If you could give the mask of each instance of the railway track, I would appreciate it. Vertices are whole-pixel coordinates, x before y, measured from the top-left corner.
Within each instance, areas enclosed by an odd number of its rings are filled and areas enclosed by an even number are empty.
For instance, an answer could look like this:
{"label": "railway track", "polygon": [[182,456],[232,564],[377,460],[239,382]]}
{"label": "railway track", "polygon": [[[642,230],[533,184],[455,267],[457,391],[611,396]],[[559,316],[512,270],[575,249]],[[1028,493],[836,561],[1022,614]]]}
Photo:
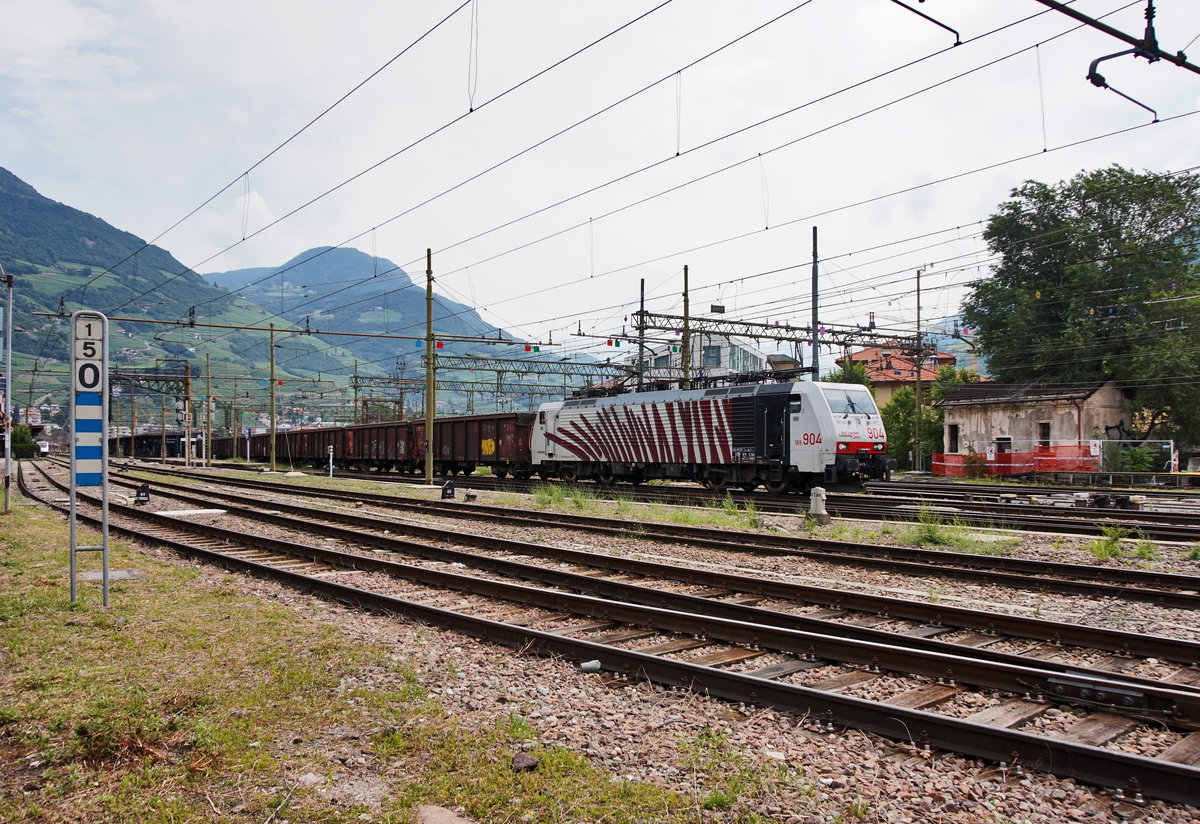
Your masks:
{"label": "railway track", "polygon": [[[923,482],[871,482],[864,492],[829,491],[825,507],[831,515],[848,519],[915,521],[927,516],[975,527],[1032,531],[1071,535],[1101,535],[1108,531],[1160,541],[1192,542],[1200,540],[1200,505],[1176,512],[1157,507],[1151,512],[1114,508],[1074,508],[1068,500],[1050,498],[1056,490],[997,485],[979,488],[974,484]],[[716,491],[696,486],[666,486],[650,485],[610,487],[585,482],[581,485],[600,496],[617,496],[639,502],[709,506],[729,498],[740,505],[751,503],[763,514],[795,514],[805,512],[810,504],[806,496],[769,494],[763,491],[751,492],[730,488]],[[439,484],[449,480],[473,488],[524,493],[543,485],[544,481],[473,475],[439,479]],[[406,484],[422,483],[417,476],[385,472],[362,472],[335,470],[334,476]],[[230,463],[223,466],[247,469],[247,464]],[[1066,496],[1079,491],[1063,489],[1057,493]],[[1023,497],[1017,497],[1017,489],[1024,489]]]}
{"label": "railway track", "polygon": [[[801,714],[818,727],[849,726],[917,744],[1008,763],[1015,769],[1043,769],[1117,789],[1119,796],[1135,801],[1143,795],[1195,804],[1194,780],[1200,777],[1200,734],[1189,732],[1200,718],[1200,690],[1186,682],[1197,661],[1196,645],[1176,640],[1172,659],[1187,664],[1182,683],[1165,683],[1068,666],[1028,653],[1014,657],[977,648],[968,640],[951,645],[930,636],[953,634],[954,624],[928,623],[890,632],[767,608],[775,601],[804,601],[814,593],[758,578],[737,579],[724,572],[680,569],[586,554],[550,556],[546,547],[494,541],[493,555],[485,556],[371,533],[398,530],[396,521],[355,522],[350,527],[311,521],[297,528],[359,547],[351,553],[196,524],[114,504],[114,515],[152,520],[155,540],[232,567],[274,576],[344,601],[405,614],[537,653],[600,661],[605,672],[700,690],[732,700],[769,704]],[[1132,755],[1100,745],[1135,733],[1146,720],[1180,730],[1177,741],[1155,759]],[[1011,725],[1035,722],[1055,702],[1069,702],[1078,722],[1056,736],[1036,735]],[[961,703],[965,686],[1003,692],[1003,699],[963,718],[932,711],[932,707]],[[893,679],[901,680],[881,702],[838,693]],[[401,588],[404,597],[374,592],[362,585],[386,579]],[[1126,649],[1136,641],[1114,635],[1095,649]],[[630,584],[630,575],[658,580],[659,587]],[[992,644],[999,638],[976,632],[975,644]],[[784,682],[807,674],[816,678],[807,686]],[[1053,636],[1043,639],[1046,651],[1061,651]],[[934,619],[957,611],[934,606]],[[264,523],[281,515],[260,511],[257,516]],[[466,573],[464,569],[485,569],[492,577]],[[607,564],[604,577],[595,575],[596,564]],[[520,557],[538,558],[536,564],[511,560]],[[62,493],[42,491],[44,501]],[[31,486],[22,467],[22,488]]]}
{"label": "railway track", "polygon": [[[643,541],[688,542],[700,546],[737,553],[790,555],[830,563],[875,569],[907,575],[938,576],[952,580],[1025,589],[1031,591],[1133,600],[1169,607],[1192,609],[1200,607],[1200,577],[1115,567],[1063,564],[1009,557],[761,533],[737,532],[721,529],[641,522],[632,528],[627,521],[557,512],[518,511],[505,507],[472,504],[465,508],[461,504],[355,491],[303,488],[304,495],[355,505],[368,504],[394,511],[470,520],[482,519],[516,528],[533,526],[557,528],[571,527],[596,533],[636,537]],[[246,489],[268,490],[285,497],[297,494],[297,486],[260,479],[222,476],[220,481]],[[181,471],[180,476],[199,481],[214,479]],[[210,492],[223,500],[236,503],[241,497]],[[188,487],[180,485],[176,491],[187,491]],[[287,509],[285,502],[274,504]]]}

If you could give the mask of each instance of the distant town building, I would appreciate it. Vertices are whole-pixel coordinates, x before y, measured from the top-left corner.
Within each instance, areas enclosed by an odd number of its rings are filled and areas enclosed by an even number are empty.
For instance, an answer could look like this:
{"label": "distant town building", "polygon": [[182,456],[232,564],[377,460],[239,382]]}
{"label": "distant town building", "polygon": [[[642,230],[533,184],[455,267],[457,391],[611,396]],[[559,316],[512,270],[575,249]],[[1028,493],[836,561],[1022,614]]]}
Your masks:
{"label": "distant town building", "polygon": [[[768,369],[768,357],[745,339],[700,333],[690,335],[690,374],[692,378],[718,378],[740,373],[759,372]],[[679,380],[683,366],[684,348],[681,340],[677,343],[648,344],[645,348],[645,358],[642,364],[643,383],[663,387]],[[635,342],[627,363],[635,369],[639,360]]]}
{"label": "distant town building", "polygon": [[[869,347],[852,352],[849,357],[852,364],[861,364],[866,367],[866,376],[874,390],[876,403],[880,406],[887,404],[899,389],[906,386],[915,388],[919,379],[924,388],[930,386],[937,376],[939,369],[957,364],[954,353],[940,351],[926,352],[921,360],[919,373],[916,354],[898,342],[896,344]],[[835,361],[839,367],[845,368],[845,356]]]}

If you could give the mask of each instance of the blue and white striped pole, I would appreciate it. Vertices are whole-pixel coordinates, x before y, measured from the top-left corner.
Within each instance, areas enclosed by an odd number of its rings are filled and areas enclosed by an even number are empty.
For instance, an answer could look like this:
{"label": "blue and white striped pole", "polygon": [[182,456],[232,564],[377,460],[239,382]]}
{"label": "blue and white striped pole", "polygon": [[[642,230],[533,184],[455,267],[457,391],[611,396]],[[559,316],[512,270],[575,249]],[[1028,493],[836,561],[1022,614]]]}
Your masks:
{"label": "blue and white striped pole", "polygon": [[[108,418],[108,320],[102,313],[80,309],[71,315],[70,345],[72,356],[71,424],[72,430],[70,506],[70,597],[73,603],[77,597],[77,551],[100,551],[102,555],[102,582],[104,607],[109,605],[108,521],[109,494],[107,468],[108,456],[107,422]],[[101,544],[97,546],[78,546],[76,526],[77,488],[98,486],[102,488]]]}

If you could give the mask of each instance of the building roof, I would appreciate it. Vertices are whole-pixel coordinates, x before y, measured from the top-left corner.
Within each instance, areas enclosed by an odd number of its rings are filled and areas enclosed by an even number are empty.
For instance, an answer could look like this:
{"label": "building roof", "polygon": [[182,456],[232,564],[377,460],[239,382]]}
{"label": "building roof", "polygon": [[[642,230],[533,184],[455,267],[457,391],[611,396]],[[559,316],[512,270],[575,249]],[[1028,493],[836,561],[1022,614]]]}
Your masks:
{"label": "building roof", "polygon": [[[910,352],[897,344],[892,346],[887,345],[867,347],[851,353],[850,357],[851,363],[863,363],[867,369],[866,377],[872,383],[895,383],[904,384],[915,383],[918,378],[916,373],[915,360]],[[932,383],[937,377],[939,370],[945,366],[956,364],[956,355],[946,352],[934,351],[928,353],[923,362],[920,372],[920,380],[924,383]],[[834,361],[841,366],[845,358],[839,358]]]}
{"label": "building roof", "polygon": [[985,382],[964,384],[934,405],[939,406],[951,406],[1015,404],[1085,400],[1105,385],[1107,381],[1096,382],[1082,385],[1076,384],[1040,384],[1030,381],[1019,383],[1007,383]]}

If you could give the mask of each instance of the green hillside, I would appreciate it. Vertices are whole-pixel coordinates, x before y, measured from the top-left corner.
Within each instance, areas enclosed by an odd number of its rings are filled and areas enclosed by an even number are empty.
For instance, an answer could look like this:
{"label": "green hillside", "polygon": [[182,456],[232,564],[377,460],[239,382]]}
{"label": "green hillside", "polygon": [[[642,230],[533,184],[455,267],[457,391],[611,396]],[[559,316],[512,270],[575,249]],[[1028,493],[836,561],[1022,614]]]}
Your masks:
{"label": "green hillside", "polygon": [[[208,274],[210,282],[225,287],[293,325],[314,329],[424,337],[426,324],[426,297],[424,283],[415,284],[403,269],[387,259],[374,257],[352,248],[322,247],[309,249],[276,268],[255,268]],[[496,336],[498,329],[485,323],[473,309],[438,296],[433,305],[434,328],[440,336]],[[361,361],[391,369],[399,362],[417,359],[421,352],[411,343],[397,339],[364,337],[343,339],[341,345]],[[464,352],[470,345],[446,344],[445,352]]]}
{"label": "green hillside", "polygon": [[[67,322],[60,316],[85,307],[110,316],[110,366],[115,373],[154,370],[181,371],[188,362],[195,376],[204,374],[206,354],[216,381],[213,396],[232,399],[234,375],[240,379],[239,394],[247,405],[260,405],[269,369],[268,333],[230,328],[207,328],[203,323],[227,327],[287,327],[287,323],[260,306],[211,283],[160,248],[108,224],[100,218],[49,199],[5,169],[0,169],[0,264],[13,278],[13,393],[16,406],[51,402],[67,407],[66,362],[69,356]],[[315,336],[277,335],[277,377],[286,381],[285,389],[307,396],[345,384],[355,367],[355,355],[338,339],[331,345]],[[389,369],[364,362],[359,374],[382,375]],[[140,403],[161,409],[162,399],[154,397]],[[171,321],[175,324],[143,324],[144,320]]]}
{"label": "green hillside", "polygon": [[[425,283],[416,284],[394,263],[347,248],[321,247],[309,250],[276,267],[261,267],[200,276],[162,249],[95,216],[46,198],[6,169],[0,169],[0,264],[14,277],[13,386],[16,407],[54,403],[67,409],[68,314],[79,309],[99,310],[110,317],[110,363],[115,387],[122,376],[151,371],[181,373],[190,365],[194,397],[206,395],[205,368],[211,368],[211,391],[220,412],[216,426],[230,424],[228,411],[236,405],[243,425],[252,425],[268,407],[269,333],[237,327],[276,327],[276,400],[298,423],[310,421],[315,411],[327,419],[353,416],[351,376],[380,377],[397,372],[420,374],[424,349],[413,341],[377,335],[425,337]],[[438,335],[496,337],[498,332],[469,307],[437,297],[433,320]],[[135,392],[138,420],[157,420],[175,400],[141,388]],[[128,389],[117,390],[116,410],[128,421]],[[465,352],[471,344],[446,343],[446,354]],[[322,336],[321,331],[362,333],[362,337]],[[388,390],[360,392],[387,402]],[[463,399],[447,392],[442,398],[456,405]]]}

